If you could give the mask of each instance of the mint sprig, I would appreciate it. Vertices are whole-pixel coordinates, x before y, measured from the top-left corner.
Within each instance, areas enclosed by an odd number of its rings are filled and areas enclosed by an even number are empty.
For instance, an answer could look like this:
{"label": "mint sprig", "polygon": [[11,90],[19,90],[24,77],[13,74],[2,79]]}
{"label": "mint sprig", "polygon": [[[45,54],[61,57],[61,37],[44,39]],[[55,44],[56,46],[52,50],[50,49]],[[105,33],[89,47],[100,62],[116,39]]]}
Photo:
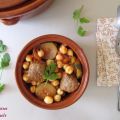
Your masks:
{"label": "mint sprig", "polygon": [[[0,75],[0,79],[1,81],[3,69],[9,66],[10,60],[11,60],[10,57],[9,53],[6,53],[7,47],[8,46],[4,45],[2,40],[0,40],[0,68],[1,72]],[[2,92],[4,90],[5,86],[5,84],[0,83],[0,92]]]}
{"label": "mint sprig", "polygon": [[77,33],[81,36],[85,36],[86,32],[83,27],[80,26],[78,29]]}
{"label": "mint sprig", "polygon": [[75,22],[76,22],[78,27],[77,28],[77,34],[80,36],[85,36],[85,35],[87,31],[85,30],[84,29],[81,24],[85,23],[89,23],[91,21],[89,19],[85,17],[81,17],[82,9],[83,11],[84,6],[80,6],[82,7],[80,9],[76,9],[73,13],[73,18]]}
{"label": "mint sprig", "polygon": [[55,63],[52,63],[46,67],[44,74],[44,79],[47,81],[51,80],[55,80],[58,79],[58,75],[55,73],[56,67],[57,67]]}
{"label": "mint sprig", "polygon": [[1,57],[0,62],[0,69],[4,69],[5,67],[9,66],[10,60],[10,55],[7,53],[6,53]]}
{"label": "mint sprig", "polygon": [[91,21],[87,18],[85,17],[81,17],[83,18],[80,18],[80,23],[89,23]]}
{"label": "mint sprig", "polygon": [[4,41],[0,40],[0,53],[3,52],[5,52],[7,48],[7,46],[3,44],[3,42]]}

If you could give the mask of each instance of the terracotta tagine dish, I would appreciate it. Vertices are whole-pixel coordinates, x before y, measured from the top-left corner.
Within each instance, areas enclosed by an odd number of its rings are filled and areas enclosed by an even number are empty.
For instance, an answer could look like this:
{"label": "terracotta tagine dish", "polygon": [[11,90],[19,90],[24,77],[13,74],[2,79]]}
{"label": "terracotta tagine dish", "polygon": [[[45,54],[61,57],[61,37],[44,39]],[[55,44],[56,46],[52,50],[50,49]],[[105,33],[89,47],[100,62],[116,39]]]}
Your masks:
{"label": "terracotta tagine dish", "polygon": [[51,4],[53,0],[0,0],[0,21],[5,24],[8,25],[16,24],[21,18],[27,15],[29,16],[33,16],[33,15],[42,11],[46,8]]}
{"label": "terracotta tagine dish", "polygon": [[48,34],[50,35],[44,35],[34,39],[25,46],[20,53],[17,60],[15,72],[16,80],[18,87],[22,94],[28,101],[37,106],[41,108],[54,110],[52,109],[59,109],[67,107],[71,105],[79,99],[83,94],[88,84],[89,78],[89,67],[87,59],[82,49],[75,42],[68,38],[60,35]]}

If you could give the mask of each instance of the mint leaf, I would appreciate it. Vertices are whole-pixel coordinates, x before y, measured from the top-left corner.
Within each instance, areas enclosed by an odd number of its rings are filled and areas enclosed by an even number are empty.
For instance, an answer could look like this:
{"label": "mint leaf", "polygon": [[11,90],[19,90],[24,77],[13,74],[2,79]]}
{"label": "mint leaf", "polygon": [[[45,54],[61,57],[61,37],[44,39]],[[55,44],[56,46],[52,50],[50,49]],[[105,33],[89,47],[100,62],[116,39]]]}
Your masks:
{"label": "mint leaf", "polygon": [[52,73],[50,76],[49,75],[47,79],[50,80],[54,80],[58,79],[58,75],[56,73]]}
{"label": "mint leaf", "polygon": [[10,59],[10,55],[7,53],[5,53],[1,59],[0,62],[0,68],[2,69],[8,66],[9,66]]}
{"label": "mint leaf", "polygon": [[79,27],[77,32],[79,36],[85,36],[86,32],[83,28],[84,27],[79,26],[81,27]]}
{"label": "mint leaf", "polygon": [[82,18],[80,18],[80,23],[89,23],[90,21],[90,20],[84,17]]}
{"label": "mint leaf", "polygon": [[2,52],[6,51],[7,47],[6,45],[0,45],[0,52]]}
{"label": "mint leaf", "polygon": [[54,80],[58,78],[58,76],[55,72],[56,68],[57,67],[55,63],[51,63],[50,65],[46,67],[44,74],[44,78],[46,81],[50,80]]}
{"label": "mint leaf", "polygon": [[5,86],[4,84],[0,84],[0,92],[2,92],[4,90]]}
{"label": "mint leaf", "polygon": [[0,40],[0,45],[4,43],[2,42],[4,41]]}
{"label": "mint leaf", "polygon": [[78,21],[79,19],[84,6],[80,6],[82,7],[80,9],[76,9],[73,13],[73,19]]}
{"label": "mint leaf", "polygon": [[80,16],[80,12],[79,9],[76,9],[73,13],[73,18],[74,20],[78,20]]}
{"label": "mint leaf", "polygon": [[57,67],[55,63],[51,63],[50,66],[50,71],[51,73],[55,72],[56,68]]}
{"label": "mint leaf", "polygon": [[0,40],[0,52],[5,52],[7,48],[7,46],[3,44],[3,42],[4,41]]}

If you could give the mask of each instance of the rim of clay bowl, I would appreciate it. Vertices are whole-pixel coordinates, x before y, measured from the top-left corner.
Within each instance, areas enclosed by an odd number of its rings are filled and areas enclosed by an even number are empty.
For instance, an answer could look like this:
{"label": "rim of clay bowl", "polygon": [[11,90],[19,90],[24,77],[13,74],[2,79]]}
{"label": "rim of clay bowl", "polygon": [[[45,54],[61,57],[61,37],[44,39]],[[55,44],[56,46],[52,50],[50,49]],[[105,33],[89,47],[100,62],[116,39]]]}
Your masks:
{"label": "rim of clay bowl", "polygon": [[6,18],[11,18],[17,16],[21,16],[21,15],[33,10],[34,9],[40,6],[46,2],[50,0],[29,0],[31,1],[27,1],[19,6],[14,7],[9,9],[3,10],[5,9],[1,10],[0,11],[0,18],[3,18],[1,19]]}

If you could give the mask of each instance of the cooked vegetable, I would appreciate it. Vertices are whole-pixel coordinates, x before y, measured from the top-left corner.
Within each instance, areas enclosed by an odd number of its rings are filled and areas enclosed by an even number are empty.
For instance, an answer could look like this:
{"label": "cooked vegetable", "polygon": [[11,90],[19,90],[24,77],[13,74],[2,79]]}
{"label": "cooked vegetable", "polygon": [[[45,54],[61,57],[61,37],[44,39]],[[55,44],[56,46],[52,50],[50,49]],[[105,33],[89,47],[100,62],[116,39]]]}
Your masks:
{"label": "cooked vegetable", "polygon": [[73,51],[70,49],[68,49],[67,53],[69,56],[73,56]]}
{"label": "cooked vegetable", "polygon": [[54,98],[55,101],[57,102],[61,101],[61,95],[55,95]]}
{"label": "cooked vegetable", "polygon": [[76,59],[76,57],[74,55],[71,59],[70,63],[73,64],[75,63]]}
{"label": "cooked vegetable", "polygon": [[66,65],[65,72],[68,74],[72,74],[74,70],[74,68],[72,66],[68,65],[67,67]]}
{"label": "cooked vegetable", "polygon": [[82,67],[80,61],[79,62],[78,58],[74,64],[75,69],[74,70],[78,79],[82,76]]}
{"label": "cooked vegetable", "polygon": [[38,98],[43,99],[47,96],[51,96],[52,97],[56,94],[56,90],[55,87],[54,87],[49,83],[42,83],[36,87],[36,89],[35,93]]}
{"label": "cooked vegetable", "polygon": [[58,68],[62,68],[64,64],[63,65],[62,61],[57,61],[57,66]]}
{"label": "cooked vegetable", "polygon": [[59,85],[59,80],[55,80],[51,82],[54,87],[55,85],[55,87]]}
{"label": "cooked vegetable", "polygon": [[69,93],[73,92],[78,88],[79,84],[79,83],[75,75],[74,74],[70,75],[66,74],[65,72],[63,76],[63,77],[60,83],[60,88],[65,91]]}
{"label": "cooked vegetable", "polygon": [[29,67],[29,62],[24,62],[23,64],[23,68],[26,69],[30,68]]}
{"label": "cooked vegetable", "polygon": [[23,76],[23,80],[26,82],[28,82],[29,79],[27,74],[24,74]]}
{"label": "cooked vegetable", "polygon": [[49,65],[55,62],[53,61],[55,60],[48,59],[46,62],[47,65]]}
{"label": "cooked vegetable", "polygon": [[56,55],[56,60],[61,60],[59,61],[63,60],[63,55],[59,53],[59,54]]}
{"label": "cooked vegetable", "polygon": [[31,55],[27,55],[26,58],[27,63],[28,62],[32,62],[33,56]]}
{"label": "cooked vegetable", "polygon": [[30,89],[31,92],[34,93],[35,93],[36,88],[34,87],[36,86],[31,86]]}
{"label": "cooked vegetable", "polygon": [[44,100],[45,103],[48,104],[52,104],[53,102],[53,98],[50,96],[46,96]]}
{"label": "cooked vegetable", "polygon": [[44,55],[44,51],[43,50],[39,50],[38,52],[38,56],[41,57],[45,56]]}
{"label": "cooked vegetable", "polygon": [[[33,51],[33,56],[31,56],[32,60],[30,61],[37,61],[35,60],[40,61],[41,59],[38,55],[38,48],[34,48]],[[29,58],[28,57],[28,59],[29,59]]]}
{"label": "cooked vegetable", "polygon": [[76,71],[76,75],[78,79],[81,78],[82,74],[82,73],[81,69],[77,69]]}
{"label": "cooked vegetable", "polygon": [[28,77],[30,81],[34,81],[38,82],[39,80],[40,83],[44,81],[43,77],[45,69],[45,65],[46,67],[45,62],[41,61],[40,63],[36,62],[31,63],[28,70]]}
{"label": "cooked vegetable", "polygon": [[59,51],[60,49],[60,53],[65,54],[67,53],[67,47],[63,45],[61,45]]}
{"label": "cooked vegetable", "polygon": [[43,58],[46,59],[54,59],[55,58],[58,51],[56,45],[54,43],[50,42],[51,43],[44,43],[40,45],[40,48],[44,51],[44,55]]}
{"label": "cooked vegetable", "polygon": [[58,96],[59,95],[63,95],[64,93],[64,91],[59,88],[57,91]]}

